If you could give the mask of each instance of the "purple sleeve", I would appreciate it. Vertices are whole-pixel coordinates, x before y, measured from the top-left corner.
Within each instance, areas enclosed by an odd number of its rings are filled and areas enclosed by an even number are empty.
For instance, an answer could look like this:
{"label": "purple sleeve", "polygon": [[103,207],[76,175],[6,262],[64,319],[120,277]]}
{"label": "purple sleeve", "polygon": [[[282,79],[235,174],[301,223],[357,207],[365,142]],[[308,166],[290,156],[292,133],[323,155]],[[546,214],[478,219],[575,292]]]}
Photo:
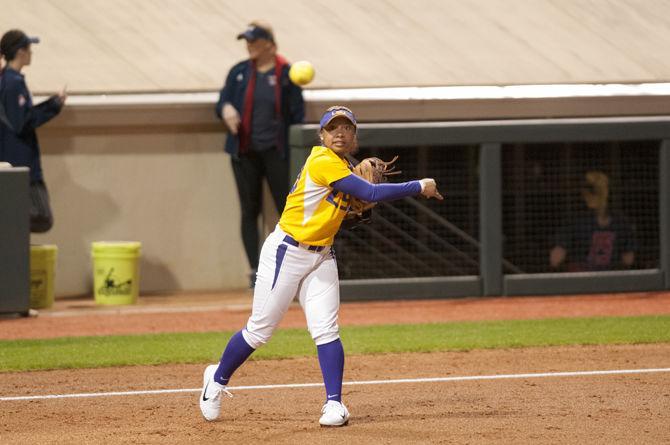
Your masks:
{"label": "purple sleeve", "polygon": [[400,183],[392,183],[372,184],[354,174],[351,174],[330,184],[335,190],[340,191],[367,202],[375,202],[395,200],[401,198],[415,195],[421,193],[421,185],[418,180]]}

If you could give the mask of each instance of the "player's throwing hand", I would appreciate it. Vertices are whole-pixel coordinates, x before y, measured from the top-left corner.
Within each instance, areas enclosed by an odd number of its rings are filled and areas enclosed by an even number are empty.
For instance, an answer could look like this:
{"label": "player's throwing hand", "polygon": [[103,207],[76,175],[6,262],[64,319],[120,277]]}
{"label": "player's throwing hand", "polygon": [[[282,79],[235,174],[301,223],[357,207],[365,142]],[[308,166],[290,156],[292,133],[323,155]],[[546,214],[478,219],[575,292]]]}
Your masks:
{"label": "player's throwing hand", "polygon": [[425,178],[420,180],[421,186],[421,194],[427,198],[435,198],[439,200],[443,200],[443,196],[438,192],[435,180],[432,178]]}

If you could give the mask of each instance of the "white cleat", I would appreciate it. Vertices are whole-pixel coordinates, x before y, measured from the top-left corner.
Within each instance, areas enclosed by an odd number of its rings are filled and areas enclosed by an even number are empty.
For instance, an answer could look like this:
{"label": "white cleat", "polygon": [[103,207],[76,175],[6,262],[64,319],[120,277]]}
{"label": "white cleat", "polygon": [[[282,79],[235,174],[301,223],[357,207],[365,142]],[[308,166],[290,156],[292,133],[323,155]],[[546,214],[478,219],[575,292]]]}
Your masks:
{"label": "white cleat", "polygon": [[225,394],[232,398],[231,392],[227,391],[225,386],[214,381],[214,374],[218,367],[218,365],[208,365],[204,372],[203,385],[199,402],[201,411],[204,418],[209,421],[213,421],[219,417],[221,408],[221,399],[223,394]]}
{"label": "white cleat", "polygon": [[322,407],[322,415],[319,420],[320,426],[331,427],[336,427],[348,425],[349,416],[349,412],[343,403],[331,400]]}

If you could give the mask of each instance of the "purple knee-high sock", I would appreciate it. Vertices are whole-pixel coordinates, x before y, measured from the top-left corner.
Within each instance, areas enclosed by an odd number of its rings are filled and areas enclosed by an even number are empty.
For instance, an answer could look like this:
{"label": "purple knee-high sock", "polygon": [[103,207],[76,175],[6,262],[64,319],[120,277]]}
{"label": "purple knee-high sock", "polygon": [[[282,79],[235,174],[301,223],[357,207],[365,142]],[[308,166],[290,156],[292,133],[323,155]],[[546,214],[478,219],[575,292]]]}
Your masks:
{"label": "purple knee-high sock", "polygon": [[327,400],[332,400],[341,402],[341,394],[344,366],[344,352],[342,344],[339,338],[329,343],[317,346],[319,360],[327,395]]}
{"label": "purple knee-high sock", "polygon": [[214,380],[220,384],[227,385],[232,375],[247,359],[255,350],[245,341],[241,331],[237,331],[230,339],[221,358],[219,365],[214,375]]}

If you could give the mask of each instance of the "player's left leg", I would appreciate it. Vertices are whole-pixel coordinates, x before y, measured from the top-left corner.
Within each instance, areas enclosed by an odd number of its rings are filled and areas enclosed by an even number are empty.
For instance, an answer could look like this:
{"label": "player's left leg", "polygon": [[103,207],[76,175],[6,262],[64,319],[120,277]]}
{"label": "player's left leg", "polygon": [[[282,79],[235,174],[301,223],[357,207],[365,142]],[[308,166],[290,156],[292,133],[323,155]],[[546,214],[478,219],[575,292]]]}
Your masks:
{"label": "player's left leg", "polygon": [[326,392],[326,402],[322,409],[322,415],[319,421],[322,426],[342,426],[348,423],[349,413],[342,401],[342,386],[344,366],[344,351],[339,335],[339,327],[337,323],[339,308],[339,282],[336,262],[334,256],[329,252],[324,254],[323,261],[303,281],[299,294],[299,300],[304,310],[309,331],[316,344]]}

